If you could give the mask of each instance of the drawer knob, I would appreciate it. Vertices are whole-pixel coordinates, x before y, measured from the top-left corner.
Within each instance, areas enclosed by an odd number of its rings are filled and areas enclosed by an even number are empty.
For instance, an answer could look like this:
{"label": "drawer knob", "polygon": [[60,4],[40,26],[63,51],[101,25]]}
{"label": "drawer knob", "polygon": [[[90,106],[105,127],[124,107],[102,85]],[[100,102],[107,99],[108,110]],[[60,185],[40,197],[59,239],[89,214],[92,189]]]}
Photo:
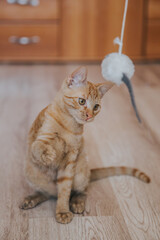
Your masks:
{"label": "drawer knob", "polygon": [[25,5],[38,6],[39,4],[39,0],[8,0],[6,1],[10,4],[14,4]]}
{"label": "drawer knob", "polygon": [[40,42],[40,37],[36,36],[28,37],[23,36],[23,37],[22,37],[13,36],[9,37],[9,42],[12,43],[18,44],[20,45],[24,45],[35,44]]}

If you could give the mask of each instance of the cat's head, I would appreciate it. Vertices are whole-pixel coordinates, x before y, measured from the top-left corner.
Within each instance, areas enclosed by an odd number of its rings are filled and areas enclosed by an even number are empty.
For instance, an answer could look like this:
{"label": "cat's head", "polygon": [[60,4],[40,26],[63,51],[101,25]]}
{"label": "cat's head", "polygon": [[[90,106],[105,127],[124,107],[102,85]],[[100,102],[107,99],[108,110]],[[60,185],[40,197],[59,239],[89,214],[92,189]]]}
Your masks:
{"label": "cat's head", "polygon": [[69,112],[74,118],[78,123],[83,124],[93,121],[96,115],[100,112],[101,106],[101,100],[104,95],[113,85],[113,83],[107,82],[96,84],[87,81],[87,71],[86,67],[81,67],[77,69],[64,81],[62,88],[63,94],[63,100],[65,104],[65,106]]}

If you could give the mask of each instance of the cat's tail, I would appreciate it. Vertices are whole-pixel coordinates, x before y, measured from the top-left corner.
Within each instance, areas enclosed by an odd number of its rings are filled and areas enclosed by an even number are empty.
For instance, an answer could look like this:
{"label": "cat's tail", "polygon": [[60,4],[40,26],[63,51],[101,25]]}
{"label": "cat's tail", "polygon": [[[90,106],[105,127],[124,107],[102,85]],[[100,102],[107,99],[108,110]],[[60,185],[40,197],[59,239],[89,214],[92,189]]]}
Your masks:
{"label": "cat's tail", "polygon": [[135,177],[143,181],[144,182],[149,183],[150,181],[150,179],[146,174],[135,168],[126,167],[122,166],[118,167],[113,167],[101,168],[91,169],[91,175],[90,180],[91,182],[97,180],[108,177],[113,176],[127,175]]}
{"label": "cat's tail", "polygon": [[135,101],[134,93],[133,90],[132,85],[130,81],[126,75],[124,73],[122,79],[122,80],[125,84],[127,87],[129,91],[131,102],[134,110],[136,114],[136,116],[139,122],[141,123],[141,121],[137,108]]}

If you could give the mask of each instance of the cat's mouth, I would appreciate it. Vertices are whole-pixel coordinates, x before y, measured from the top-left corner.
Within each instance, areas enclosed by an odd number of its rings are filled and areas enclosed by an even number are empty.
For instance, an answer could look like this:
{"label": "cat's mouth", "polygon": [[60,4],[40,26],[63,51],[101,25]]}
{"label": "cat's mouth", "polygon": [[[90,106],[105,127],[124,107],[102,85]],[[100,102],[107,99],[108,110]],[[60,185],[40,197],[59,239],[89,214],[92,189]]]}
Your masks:
{"label": "cat's mouth", "polygon": [[83,124],[90,122],[91,122],[95,119],[93,117],[91,118],[85,118],[87,119],[81,118],[75,118],[78,123]]}
{"label": "cat's mouth", "polygon": [[90,122],[94,120],[93,117],[91,118],[86,118],[85,122],[86,120],[86,122]]}

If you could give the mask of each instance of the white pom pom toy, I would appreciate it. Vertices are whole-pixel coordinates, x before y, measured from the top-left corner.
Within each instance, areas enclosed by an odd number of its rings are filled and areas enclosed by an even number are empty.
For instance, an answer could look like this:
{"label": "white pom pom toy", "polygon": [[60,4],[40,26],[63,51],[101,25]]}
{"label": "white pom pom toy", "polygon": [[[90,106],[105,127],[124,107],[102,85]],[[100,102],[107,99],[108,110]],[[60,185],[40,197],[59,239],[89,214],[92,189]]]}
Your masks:
{"label": "white pom pom toy", "polygon": [[134,65],[131,59],[127,56],[123,54],[122,53],[123,39],[125,23],[126,15],[127,14],[128,0],[126,0],[125,5],[123,20],[121,34],[121,41],[117,36],[114,40],[114,44],[115,43],[119,45],[119,51],[120,52],[116,53],[117,52],[111,53],[105,57],[101,64],[102,70],[102,75],[104,78],[105,79],[110,81],[118,85],[120,85],[123,81],[127,87],[129,91],[132,104],[133,107],[135,111],[138,121],[141,122],[136,106],[133,91],[132,86],[130,80],[134,73],[135,69],[134,70]]}
{"label": "white pom pom toy", "polygon": [[121,54],[114,52],[116,53],[112,53],[106,56],[102,62],[101,66],[102,68],[102,74],[104,78],[109,80],[117,84],[118,85],[120,85],[122,82],[123,72],[129,79],[133,76],[134,72],[134,67],[133,63],[129,57],[123,54]]}

